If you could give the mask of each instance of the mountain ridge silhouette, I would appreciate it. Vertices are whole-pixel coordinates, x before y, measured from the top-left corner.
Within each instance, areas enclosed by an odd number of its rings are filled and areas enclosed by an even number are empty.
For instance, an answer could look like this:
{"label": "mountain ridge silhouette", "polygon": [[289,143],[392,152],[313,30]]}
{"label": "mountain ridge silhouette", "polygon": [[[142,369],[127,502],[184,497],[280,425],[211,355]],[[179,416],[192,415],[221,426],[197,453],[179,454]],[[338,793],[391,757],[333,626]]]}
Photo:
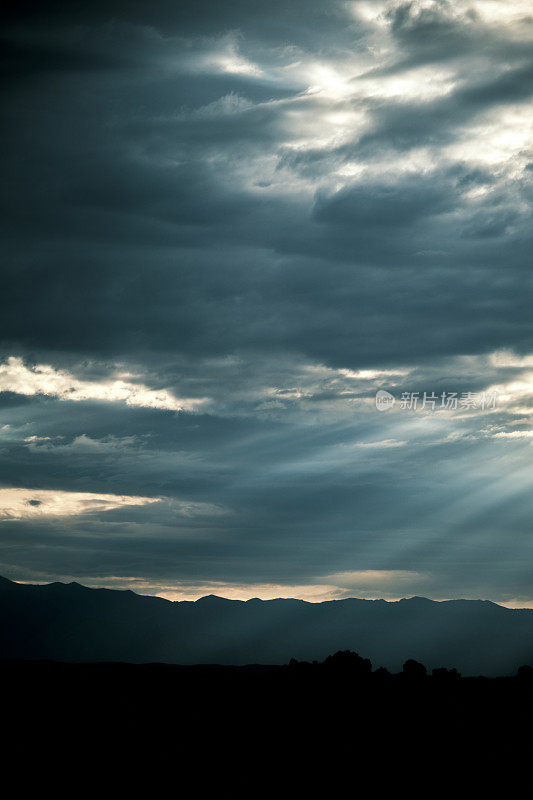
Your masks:
{"label": "mountain ridge silhouette", "polygon": [[312,602],[291,598],[237,600],[210,595],[191,601],[171,601],[164,598],[136,594],[130,590],[87,587],[76,582],[41,584],[16,583],[0,576],[0,658],[47,659],[72,662],[117,661],[151,663],[283,664],[292,659],[318,661],[339,650],[354,649],[374,664],[397,672],[406,659],[413,658],[430,667],[457,667],[463,674],[512,675],[521,664],[533,662],[533,610],[506,608],[487,600],[455,600],[436,601],[416,596],[395,601],[351,598]]}

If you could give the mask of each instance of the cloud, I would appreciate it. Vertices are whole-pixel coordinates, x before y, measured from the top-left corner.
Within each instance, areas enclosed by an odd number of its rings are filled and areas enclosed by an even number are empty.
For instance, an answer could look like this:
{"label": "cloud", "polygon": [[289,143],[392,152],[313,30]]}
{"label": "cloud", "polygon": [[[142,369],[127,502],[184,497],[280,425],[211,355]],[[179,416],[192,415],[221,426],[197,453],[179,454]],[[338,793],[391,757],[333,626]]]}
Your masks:
{"label": "cloud", "polygon": [[398,441],[394,439],[388,439],[379,441],[371,442],[361,442],[357,443],[357,447],[373,449],[387,449],[392,448],[403,447],[408,443],[405,441]]}
{"label": "cloud", "polygon": [[0,520],[17,520],[67,517],[102,512],[120,508],[124,506],[140,506],[158,502],[158,498],[153,498],[81,492],[38,490],[22,488],[0,488]]}
{"label": "cloud", "polygon": [[504,431],[493,434],[494,439],[495,438],[520,439],[526,439],[533,438],[533,430],[517,430],[513,431]]}
{"label": "cloud", "polygon": [[91,400],[110,402],[122,402],[126,405],[177,411],[192,410],[205,402],[205,398],[194,398],[178,399],[166,390],[151,390],[142,384],[133,382],[117,377],[98,382],[77,379],[64,370],[56,370],[52,366],[40,364],[33,367],[27,367],[21,358],[9,357],[6,362],[0,365],[0,392],[5,391],[29,396],[39,394],[57,397],[62,400],[77,402]]}
{"label": "cloud", "polygon": [[431,576],[420,572],[405,570],[355,570],[351,571],[335,573],[326,577],[325,580],[339,587],[344,597],[350,593],[354,596],[363,596],[369,599],[386,599],[393,600],[424,591],[424,587],[431,585]]}

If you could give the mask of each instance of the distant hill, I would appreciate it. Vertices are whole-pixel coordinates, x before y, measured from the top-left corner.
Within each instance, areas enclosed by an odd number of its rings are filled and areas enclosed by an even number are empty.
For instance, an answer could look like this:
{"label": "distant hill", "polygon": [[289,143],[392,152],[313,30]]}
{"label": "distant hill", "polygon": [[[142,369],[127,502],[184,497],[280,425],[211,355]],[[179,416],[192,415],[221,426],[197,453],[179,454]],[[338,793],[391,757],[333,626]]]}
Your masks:
{"label": "distant hill", "polygon": [[164,599],[137,595],[130,591],[87,588],[78,584],[23,585],[0,577],[0,658],[48,659],[79,662],[104,661],[237,664],[282,664],[294,657],[299,660],[321,660],[337,650],[351,649],[372,660],[373,665],[399,671],[403,662],[412,657],[429,667],[455,667],[464,674],[504,675],[514,673],[519,665],[533,663],[533,610],[510,610],[488,601],[457,600],[438,602],[418,597],[393,602],[351,599],[314,603],[291,599],[235,601],[209,595],[194,602],[171,602]]}

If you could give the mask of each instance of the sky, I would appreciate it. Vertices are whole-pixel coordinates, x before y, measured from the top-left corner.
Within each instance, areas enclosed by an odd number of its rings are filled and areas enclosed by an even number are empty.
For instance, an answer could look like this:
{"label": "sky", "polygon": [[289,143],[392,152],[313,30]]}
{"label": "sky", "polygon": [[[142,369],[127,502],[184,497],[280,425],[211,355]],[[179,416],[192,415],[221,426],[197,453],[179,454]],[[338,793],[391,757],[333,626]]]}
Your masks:
{"label": "sky", "polygon": [[487,598],[510,606],[533,606],[533,315],[531,202],[533,198],[533,11],[529,0],[354,0],[213,1],[85,0],[78,2],[9,2],[4,31],[0,147],[2,170],[0,333],[0,575],[23,582],[71,581],[187,600],[213,593],[234,598],[296,597],[316,601],[349,597]]}

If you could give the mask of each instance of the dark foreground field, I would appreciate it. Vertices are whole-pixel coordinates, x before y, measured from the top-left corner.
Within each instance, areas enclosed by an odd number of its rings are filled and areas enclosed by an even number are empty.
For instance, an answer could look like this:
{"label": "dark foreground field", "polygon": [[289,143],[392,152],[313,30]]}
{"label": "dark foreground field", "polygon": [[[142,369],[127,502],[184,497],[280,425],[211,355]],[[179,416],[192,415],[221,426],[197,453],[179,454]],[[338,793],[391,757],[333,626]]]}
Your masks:
{"label": "dark foreground field", "polygon": [[[527,674],[511,679],[462,678],[447,674],[432,676],[374,674],[349,664],[231,667],[72,663],[0,661],[4,732],[8,732],[2,760],[25,787],[35,781],[43,787],[58,786],[70,793],[99,793],[139,791],[161,792],[162,781],[172,781],[172,796],[232,796],[330,795],[345,790],[350,796],[361,795],[364,782],[370,780],[376,789],[426,787],[430,795],[446,784],[460,790],[499,778],[509,785],[530,763],[532,751],[533,682]],[[192,779],[194,790],[183,789]]]}

